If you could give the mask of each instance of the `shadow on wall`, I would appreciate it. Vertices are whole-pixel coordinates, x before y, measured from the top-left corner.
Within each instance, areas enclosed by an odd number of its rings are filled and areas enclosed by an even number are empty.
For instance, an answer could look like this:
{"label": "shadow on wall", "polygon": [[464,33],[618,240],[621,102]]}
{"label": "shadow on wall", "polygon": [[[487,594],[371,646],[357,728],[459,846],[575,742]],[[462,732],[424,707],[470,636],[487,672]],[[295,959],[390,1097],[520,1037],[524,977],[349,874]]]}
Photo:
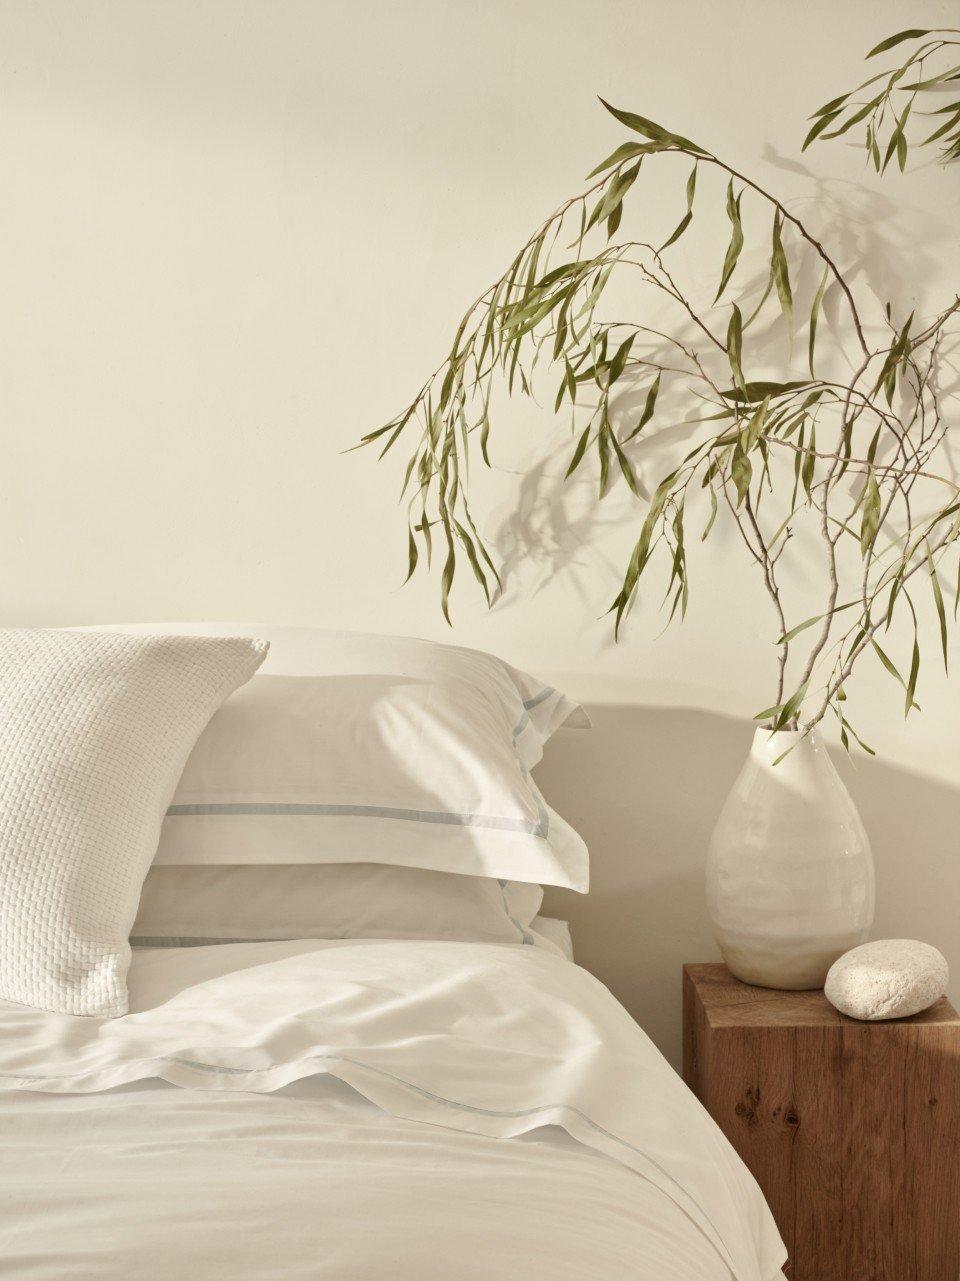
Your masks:
{"label": "shadow on wall", "polygon": [[[591,851],[592,888],[588,897],[557,889],[548,890],[543,911],[570,920],[578,961],[612,990],[674,1065],[679,1065],[681,1037],[680,972],[683,962],[718,959],[704,897],[704,862],[709,835],[729,789],[746,756],[754,729],[749,723],[703,711],[616,705],[589,706],[594,730],[558,733],[536,773],[545,796],[583,835]],[[960,791],[868,758],[856,766],[837,758],[838,767],[860,811],[872,843],[877,870],[877,913],[872,937],[918,937],[942,949],[950,965],[955,1003],[960,979]],[[917,846],[915,815],[922,812],[926,835],[923,848]]]}

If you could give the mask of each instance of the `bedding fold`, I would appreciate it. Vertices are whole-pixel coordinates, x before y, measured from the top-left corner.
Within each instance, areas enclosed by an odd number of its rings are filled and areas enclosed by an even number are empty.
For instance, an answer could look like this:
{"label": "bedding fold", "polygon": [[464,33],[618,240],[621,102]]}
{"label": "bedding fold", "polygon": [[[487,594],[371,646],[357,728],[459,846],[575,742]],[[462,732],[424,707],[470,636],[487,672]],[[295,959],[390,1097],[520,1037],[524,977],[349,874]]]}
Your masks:
{"label": "bedding fold", "polygon": [[392,1116],[491,1137],[513,1137],[547,1126],[560,1126],[580,1143],[626,1166],[670,1197],[713,1247],[737,1281],[769,1281],[786,1258],[776,1228],[755,1183],[721,1133],[637,1025],[596,979],[567,961],[535,948],[479,944],[340,940],[234,944],[184,949],[146,949],[136,953],[130,975],[131,1013],[119,1019],[76,1019],[0,1002],[0,1089],[63,1094],[97,1092],[152,1077],[193,1091],[269,1093],[313,1076],[335,1076]]}

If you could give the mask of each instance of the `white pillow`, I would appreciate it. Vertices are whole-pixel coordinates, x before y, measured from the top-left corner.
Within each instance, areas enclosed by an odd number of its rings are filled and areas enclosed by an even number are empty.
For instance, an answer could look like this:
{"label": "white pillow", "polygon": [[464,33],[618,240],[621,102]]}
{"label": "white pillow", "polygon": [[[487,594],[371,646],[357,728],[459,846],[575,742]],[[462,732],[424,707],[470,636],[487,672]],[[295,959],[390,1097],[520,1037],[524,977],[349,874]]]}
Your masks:
{"label": "white pillow", "polygon": [[133,946],[188,945],[232,941],[310,938],[404,938],[505,943],[531,942],[528,927],[542,904],[543,890],[538,885],[369,863],[326,865],[279,865],[155,866],[147,874],[130,940]]}
{"label": "white pillow", "polygon": [[[589,857],[582,839],[546,804],[530,775],[547,739],[563,722],[588,723],[582,711],[564,695],[487,654],[416,639],[257,626],[254,631],[272,642],[262,673],[230,699],[210,723],[190,757],[161,832],[157,863],[383,863],[587,890]],[[177,629],[209,633],[237,630],[229,624],[176,624]]]}
{"label": "white pillow", "polygon": [[216,707],[260,665],[268,646],[247,639],[149,638],[54,630],[0,629],[0,998],[65,1014],[118,1015],[127,1011],[126,973],[130,954],[127,941],[143,880],[155,852],[161,822],[188,754]]}

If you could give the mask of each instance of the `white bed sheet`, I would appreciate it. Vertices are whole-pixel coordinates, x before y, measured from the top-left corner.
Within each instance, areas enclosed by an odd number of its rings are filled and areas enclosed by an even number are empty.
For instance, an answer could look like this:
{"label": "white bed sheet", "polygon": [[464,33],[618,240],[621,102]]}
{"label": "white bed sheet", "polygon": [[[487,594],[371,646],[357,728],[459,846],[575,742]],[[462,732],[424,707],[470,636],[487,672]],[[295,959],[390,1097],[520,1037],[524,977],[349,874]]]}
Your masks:
{"label": "white bed sheet", "polygon": [[4,1196],[0,1248],[5,1274],[27,1281],[155,1281],[188,1276],[193,1281],[447,1281],[490,1281],[521,1276],[556,1281],[729,1281],[729,1269],[671,1199],[622,1165],[549,1127],[508,1141],[389,1116],[334,1078],[314,1076],[271,1094],[198,1092],[149,1081],[95,1095],[0,1094]]}
{"label": "white bed sheet", "polygon": [[757,1187],[721,1134],[621,1006],[586,972],[541,948],[424,942],[300,942],[151,950],[136,955],[131,973],[132,1014],[113,1020],[68,1018],[0,1003],[0,1256],[23,1281],[115,1281],[189,1275],[200,1281],[254,1281],[273,1276],[345,1281],[531,1276],[547,1281],[594,1277],[640,1281],[772,1281],[785,1260],[782,1245]]}
{"label": "white bed sheet", "polygon": [[533,919],[529,928],[536,946],[555,948],[566,959],[572,962],[575,958],[572,937],[569,923],[565,920],[537,914]]}

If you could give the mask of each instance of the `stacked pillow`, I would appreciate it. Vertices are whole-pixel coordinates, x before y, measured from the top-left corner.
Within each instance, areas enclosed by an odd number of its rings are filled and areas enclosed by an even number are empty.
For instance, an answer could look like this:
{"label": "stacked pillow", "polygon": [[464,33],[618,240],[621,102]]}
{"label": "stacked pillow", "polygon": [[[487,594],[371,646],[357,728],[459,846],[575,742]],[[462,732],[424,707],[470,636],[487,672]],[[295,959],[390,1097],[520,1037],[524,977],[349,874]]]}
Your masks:
{"label": "stacked pillow", "polygon": [[[126,1009],[123,983],[136,896],[144,885],[133,941],[175,943],[297,937],[429,937],[504,942],[526,941],[546,883],[586,891],[589,863],[583,840],[546,804],[530,774],[547,740],[563,724],[588,724],[581,709],[550,687],[486,654],[425,641],[345,633],[224,625],[170,624],[117,629],[125,633],[39,633],[46,638],[80,637],[102,655],[195,646],[197,655],[225,646],[249,656],[248,668],[191,703],[193,718],[168,755],[160,754],[146,790],[141,770],[137,780],[152,821],[141,821],[122,860],[124,891],[110,895],[109,927],[98,934],[100,978],[80,983],[15,983],[0,965],[0,996],[66,1012],[112,1014]],[[126,817],[123,716],[136,716],[135,698],[117,701],[101,690],[114,715],[110,733],[81,741],[78,749],[115,783],[117,813]],[[100,820],[82,796],[71,818],[87,857],[102,882],[117,874],[117,864],[92,852]],[[41,770],[34,777],[27,755],[26,788],[14,798],[19,813],[46,802],[59,785]],[[32,888],[14,900],[3,890],[3,928],[34,911]],[[137,692],[163,708],[170,692],[162,683]],[[171,702],[169,719],[181,723],[182,694]],[[60,883],[60,900],[73,901],[70,877]],[[35,853],[27,840],[20,862],[29,865]],[[131,837],[128,816],[116,829]],[[69,638],[45,642],[70,648]],[[237,641],[246,632],[260,640]]]}
{"label": "stacked pillow", "polygon": [[347,633],[259,628],[256,633],[271,641],[271,653],[258,678],[236,694],[211,721],[191,754],[162,828],[156,862],[162,864],[371,862],[565,886],[582,891],[587,889],[587,854],[581,838],[546,804],[530,774],[548,738],[564,721],[584,715],[560,693],[484,653],[419,640]]}
{"label": "stacked pillow", "polygon": [[135,946],[193,946],[218,942],[307,938],[417,938],[498,943],[531,942],[530,928],[544,895],[540,885],[370,863],[154,866],[147,875],[130,941]]}

